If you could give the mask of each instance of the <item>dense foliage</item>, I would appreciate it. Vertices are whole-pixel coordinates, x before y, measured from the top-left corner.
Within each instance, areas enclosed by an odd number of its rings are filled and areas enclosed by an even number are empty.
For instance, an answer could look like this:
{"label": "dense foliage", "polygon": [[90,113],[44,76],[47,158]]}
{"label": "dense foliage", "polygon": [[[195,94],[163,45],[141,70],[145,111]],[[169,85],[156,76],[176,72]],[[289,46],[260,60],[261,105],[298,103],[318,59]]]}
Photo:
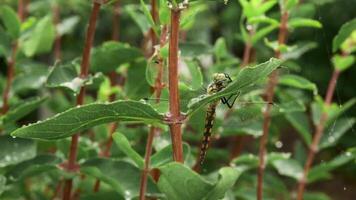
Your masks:
{"label": "dense foliage", "polygon": [[[0,199],[61,199],[65,200],[116,199],[161,199],[178,200],[257,199],[340,200],[356,198],[356,175],[355,104],[355,81],[356,21],[354,0],[200,0],[125,0],[0,0],[0,91],[2,95],[0,123]],[[207,94],[207,88],[216,73],[227,73],[233,81],[226,87],[214,94]],[[203,166],[198,163],[203,133],[210,130],[209,124],[213,124],[209,147]],[[215,116],[206,116],[208,106],[220,101]],[[230,110],[222,98],[232,100],[238,98]],[[206,121],[213,117],[215,122]]]}

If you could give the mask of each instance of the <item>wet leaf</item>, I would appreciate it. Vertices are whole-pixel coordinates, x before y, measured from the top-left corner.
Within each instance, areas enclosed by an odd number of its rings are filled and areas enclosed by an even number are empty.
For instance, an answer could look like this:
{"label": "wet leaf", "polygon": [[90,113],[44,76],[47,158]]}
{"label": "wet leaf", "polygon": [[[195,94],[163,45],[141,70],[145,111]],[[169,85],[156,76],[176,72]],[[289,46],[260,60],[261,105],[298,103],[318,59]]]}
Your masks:
{"label": "wet leaf", "polygon": [[11,109],[4,115],[2,119],[4,124],[14,122],[20,119],[33,111],[38,108],[41,104],[47,100],[47,97],[40,97],[36,98],[28,99],[19,105],[18,105],[13,109]]}
{"label": "wet leaf", "polygon": [[158,113],[149,105],[135,101],[123,101],[119,100],[111,103],[95,103],[69,109],[50,118],[18,129],[12,132],[12,136],[27,138],[50,140],[65,138],[79,132],[101,124],[113,122],[119,120],[129,122],[139,122],[151,124],[156,124],[161,122],[162,116]]}
{"label": "wet leaf", "polygon": [[230,94],[234,94],[256,83],[262,79],[267,78],[267,76],[275,70],[281,65],[281,61],[273,58],[266,62],[253,67],[246,67],[242,69],[234,80],[226,88],[219,92],[215,94],[211,95],[204,95],[197,98],[192,99],[188,105],[189,110],[187,114],[190,114],[197,110],[201,107],[224,96],[228,96]]}
{"label": "wet leaf", "polygon": [[[220,176],[216,183],[211,183],[207,181],[193,171],[187,167],[181,164],[177,163],[170,163],[165,165],[160,168],[161,174],[158,184],[159,189],[166,195],[168,199],[173,200],[190,199],[190,200],[213,199],[219,199],[223,197],[228,189],[233,185],[240,174],[240,171],[230,167],[222,168],[219,172]],[[179,187],[175,186],[179,185]]]}
{"label": "wet leaf", "polygon": [[330,147],[335,146],[340,139],[348,130],[352,128],[356,121],[355,118],[340,118],[342,119],[338,119],[325,130],[319,146],[319,150]]}
{"label": "wet leaf", "polygon": [[26,56],[31,57],[42,53],[46,53],[50,51],[55,38],[55,29],[50,16],[47,16],[38,21],[38,22],[31,33],[29,38],[28,38],[20,45]]}
{"label": "wet leaf", "polygon": [[[88,175],[95,177],[104,182],[108,184],[117,192],[123,196],[127,199],[138,197],[139,193],[141,174],[141,170],[129,163],[124,161],[110,159],[100,158],[93,158],[86,161],[81,167],[81,172]],[[157,187],[149,176],[147,191],[146,195],[153,196],[160,196]]]}
{"label": "wet leaf", "polygon": [[356,19],[354,19],[344,24],[339,30],[338,34],[334,37],[332,46],[333,50],[333,52],[335,52],[340,48],[343,43],[350,35],[355,29],[356,31]]}
{"label": "wet leaf", "polygon": [[58,166],[57,166],[61,161],[62,160],[57,157],[53,155],[52,155],[47,154],[49,155],[39,155],[29,160],[19,163],[8,171],[6,174],[6,176],[10,182],[21,181],[25,178],[30,176],[34,176],[39,174],[55,170],[59,170]]}
{"label": "wet leaf", "polygon": [[4,136],[0,136],[0,144],[1,148],[0,155],[0,168],[5,167],[9,165],[13,165],[32,158],[36,156],[36,143],[33,141],[25,139],[13,138],[9,136],[5,135]]}
{"label": "wet leaf", "polygon": [[11,7],[7,6],[1,6],[0,9],[0,19],[2,19],[2,21],[6,30],[6,32],[10,35],[12,39],[16,39],[19,37],[20,33],[20,26],[21,24],[19,19],[16,13]]}
{"label": "wet leaf", "polygon": [[127,63],[134,61],[139,58],[143,56],[140,50],[127,44],[118,42],[111,41],[103,43],[100,47],[95,48],[91,56],[91,65],[90,70],[94,72],[101,72],[106,73],[114,71],[121,65]]}
{"label": "wet leaf", "polygon": [[117,132],[112,135],[112,136],[119,149],[126,155],[134,161],[138,168],[142,170],[144,167],[144,159],[131,147],[130,143],[127,139],[122,133],[118,132]]}

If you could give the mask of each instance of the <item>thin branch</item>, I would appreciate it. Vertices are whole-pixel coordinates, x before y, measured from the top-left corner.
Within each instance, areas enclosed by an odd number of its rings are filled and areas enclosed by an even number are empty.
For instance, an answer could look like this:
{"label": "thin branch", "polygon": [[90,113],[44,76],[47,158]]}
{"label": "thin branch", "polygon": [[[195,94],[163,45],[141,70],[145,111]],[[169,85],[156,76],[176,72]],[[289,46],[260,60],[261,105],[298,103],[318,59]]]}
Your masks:
{"label": "thin branch", "polygon": [[[54,47],[54,56],[55,60],[60,60],[61,58],[61,37],[58,32],[57,29],[58,28],[55,28],[56,31],[56,35]],[[56,2],[52,9],[53,11],[53,22],[55,27],[60,23],[60,8],[58,4]]]}
{"label": "thin branch", "polygon": [[[80,73],[80,78],[86,78],[89,72],[90,54],[94,38],[97,18],[100,10],[101,4],[93,0],[93,7],[91,13],[89,24],[87,29],[85,42],[84,47]],[[69,159],[65,169],[70,172],[75,172],[77,169],[77,165],[76,161],[77,155],[77,149],[79,137],[79,133],[74,135],[73,134],[70,149]],[[65,179],[65,183],[63,193],[63,200],[70,200],[71,198],[72,185],[73,179],[71,178],[66,180]],[[80,90],[80,92],[77,98],[77,105],[81,105],[84,103],[85,91],[84,85]]]}
{"label": "thin branch", "polygon": [[178,53],[179,47],[178,49],[179,31],[179,22],[181,11],[180,9],[171,9],[171,24],[169,46],[169,100],[170,118],[172,119],[172,123],[170,125],[170,130],[173,149],[173,157],[174,161],[183,163],[183,151],[182,144],[181,123],[179,122],[180,116],[179,92],[178,85]]}
{"label": "thin branch", "polygon": [[[304,191],[307,180],[307,177],[315,156],[318,150],[318,146],[323,134],[326,122],[328,117],[327,112],[324,111],[321,116],[319,123],[315,126],[315,131],[312,143],[310,147],[307,159],[305,164],[303,173],[302,177],[299,181],[298,186],[297,200],[302,200],[304,195]],[[340,74],[340,71],[335,69],[329,83],[326,96],[325,99],[325,103],[326,107],[330,106],[332,102],[332,98],[334,93],[338,78]]]}
{"label": "thin branch", "polygon": [[248,25],[249,29],[248,31],[249,35],[247,36],[249,36],[248,40],[245,45],[243,57],[243,61],[241,65],[241,67],[243,67],[249,64],[250,63],[252,47],[252,42],[251,42],[253,35],[254,37],[255,32],[254,28],[249,26]]}
{"label": "thin branch", "polygon": [[117,41],[119,40],[120,20],[120,9],[121,9],[120,5],[120,1],[119,0],[115,3],[114,7],[113,20],[112,24],[113,24],[112,36],[112,40]]}
{"label": "thin branch", "polygon": [[[145,195],[147,188],[147,183],[148,175],[150,172],[150,160],[152,152],[152,146],[154,139],[154,137],[158,134],[159,130],[158,128],[152,126],[148,135],[146,144],[145,157],[144,168],[142,172],[140,184],[140,192],[139,199],[141,200],[145,200]],[[154,91],[156,99],[156,103],[159,103],[161,95],[161,92],[164,86],[162,82],[163,70],[164,60],[160,55],[158,52],[158,65],[157,63],[158,71],[157,76],[155,80],[155,84]],[[167,42],[167,33],[168,31],[167,26],[163,26],[162,29],[160,39],[160,48],[163,48],[164,46]],[[156,14],[152,14],[153,17]],[[156,19],[157,21],[157,18],[153,18]],[[152,1],[155,2],[155,0]]]}
{"label": "thin branch", "polygon": [[[7,74],[6,83],[3,94],[3,105],[1,111],[2,114],[4,114],[8,111],[9,107],[9,100],[12,82],[14,78],[15,73],[16,57],[18,46],[18,40],[15,40],[13,44],[10,58],[8,59],[7,70]],[[25,9],[25,5],[26,7],[24,0],[19,0],[18,3],[18,7],[17,14],[20,20],[21,23],[24,19],[25,13],[24,15]]]}
{"label": "thin branch", "polygon": [[[263,200],[263,181],[265,166],[266,148],[267,140],[268,142],[269,129],[271,121],[271,117],[270,113],[272,109],[273,104],[267,104],[267,107],[263,114],[264,119],[263,124],[263,134],[260,140],[259,149],[259,165],[258,170],[257,193],[257,200]],[[268,102],[273,102],[275,90],[278,80],[278,73],[279,72],[275,71],[270,75],[267,87],[265,93],[267,103]],[[281,17],[281,24],[279,30],[278,41],[279,45],[285,44],[288,32],[287,26],[289,14],[288,11],[284,10]],[[281,58],[281,53],[278,49],[275,53],[275,58]]]}

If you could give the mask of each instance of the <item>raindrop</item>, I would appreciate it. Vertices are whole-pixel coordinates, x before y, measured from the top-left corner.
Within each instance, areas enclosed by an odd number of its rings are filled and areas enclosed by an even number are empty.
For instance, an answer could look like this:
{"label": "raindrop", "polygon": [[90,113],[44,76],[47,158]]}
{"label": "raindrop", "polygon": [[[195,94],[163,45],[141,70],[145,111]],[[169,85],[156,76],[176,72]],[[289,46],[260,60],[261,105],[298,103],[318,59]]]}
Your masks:
{"label": "raindrop", "polygon": [[352,155],[351,152],[346,152],[346,156],[351,156]]}
{"label": "raindrop", "polygon": [[276,148],[282,148],[283,147],[283,143],[280,141],[276,141],[275,144]]}
{"label": "raindrop", "polygon": [[335,142],[335,138],[332,136],[331,135],[328,139],[329,142],[331,143]]}
{"label": "raindrop", "polygon": [[5,161],[9,162],[11,159],[11,157],[7,155],[5,157]]}
{"label": "raindrop", "polygon": [[347,189],[346,187],[343,188],[345,192]]}
{"label": "raindrop", "polygon": [[[16,136],[12,136],[13,139],[16,139]],[[25,127],[26,127],[26,126],[25,125]]]}

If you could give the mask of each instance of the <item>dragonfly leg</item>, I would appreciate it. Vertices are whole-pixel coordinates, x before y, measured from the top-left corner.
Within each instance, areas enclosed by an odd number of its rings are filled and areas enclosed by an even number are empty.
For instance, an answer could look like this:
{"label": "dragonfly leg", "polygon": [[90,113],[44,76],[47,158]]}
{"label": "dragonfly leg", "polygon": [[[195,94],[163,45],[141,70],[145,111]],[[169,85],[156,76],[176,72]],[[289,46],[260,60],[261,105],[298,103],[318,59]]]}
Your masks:
{"label": "dragonfly leg", "polygon": [[[231,94],[227,99],[224,97],[222,99],[223,104],[225,104],[231,109],[233,106],[236,100],[240,94],[239,92],[235,94]],[[232,97],[234,97],[231,103],[229,103],[229,102]],[[223,100],[224,98],[224,102]]]}

